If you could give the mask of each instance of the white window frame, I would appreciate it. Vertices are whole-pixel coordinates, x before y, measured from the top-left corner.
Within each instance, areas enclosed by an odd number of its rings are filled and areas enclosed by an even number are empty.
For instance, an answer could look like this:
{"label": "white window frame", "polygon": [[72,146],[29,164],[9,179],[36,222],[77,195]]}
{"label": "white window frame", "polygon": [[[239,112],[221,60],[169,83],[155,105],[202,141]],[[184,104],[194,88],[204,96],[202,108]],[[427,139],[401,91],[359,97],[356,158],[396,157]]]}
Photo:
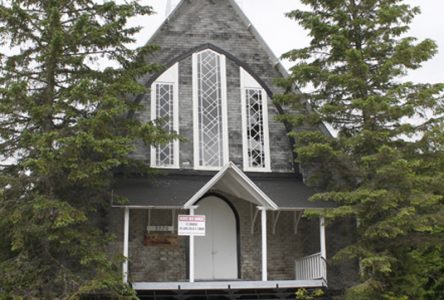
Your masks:
{"label": "white window frame", "polygon": [[[157,101],[156,84],[168,84],[173,85],[173,132],[179,134],[179,91],[178,87],[179,79],[179,63],[176,63],[163,73],[151,86],[151,120],[153,121],[157,119]],[[175,139],[172,143],[173,143],[173,164],[169,165],[157,165],[157,146],[151,146],[151,153],[150,166],[154,168],[167,169],[177,169],[180,167],[179,154],[180,156],[179,147],[179,140]]]}
{"label": "white window frame", "polygon": [[[243,170],[251,172],[271,172],[270,147],[269,135],[268,108],[268,96],[265,90],[250,74],[241,67],[240,68],[240,78],[241,100],[242,127],[243,149]],[[264,154],[264,167],[250,167],[249,162],[249,155],[248,153],[249,147],[247,131],[247,109],[246,105],[247,101],[246,96],[246,89],[252,89],[261,90],[262,96],[262,118],[263,122]]]}
{"label": "white window frame", "polygon": [[[208,49],[192,54],[192,77],[193,107],[193,129],[194,169],[199,170],[218,171],[229,162],[229,152],[228,129],[227,106],[227,91],[226,68],[226,60],[225,56],[210,49]],[[222,152],[223,156],[222,161],[223,162],[221,166],[214,167],[210,166],[202,166],[199,164],[200,160],[200,156],[199,115],[199,93],[198,88],[199,84],[198,80],[198,54],[205,52],[206,51],[210,51],[219,56],[220,60],[221,99],[222,127]]]}

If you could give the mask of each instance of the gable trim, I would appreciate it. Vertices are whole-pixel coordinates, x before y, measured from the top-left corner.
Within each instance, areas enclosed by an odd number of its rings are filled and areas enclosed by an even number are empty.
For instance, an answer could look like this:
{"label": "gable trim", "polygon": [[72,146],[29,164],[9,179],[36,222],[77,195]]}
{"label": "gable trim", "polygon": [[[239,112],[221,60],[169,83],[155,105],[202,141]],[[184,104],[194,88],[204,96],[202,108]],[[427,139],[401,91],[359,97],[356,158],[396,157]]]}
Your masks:
{"label": "gable trim", "polygon": [[183,208],[187,209],[193,206],[203,197],[208,193],[211,189],[226,173],[230,168],[241,178],[241,182],[242,186],[251,188],[260,198],[258,201],[263,206],[274,211],[280,208],[252,181],[233,163],[229,162],[212,178],[196,193],[184,204]]}
{"label": "gable trim", "polygon": [[243,22],[248,28],[251,33],[257,40],[269,57],[270,61],[284,77],[290,77],[288,72],[274,53],[271,49],[258,31],[253,25],[249,19],[235,0],[228,0],[233,7],[235,11]]}

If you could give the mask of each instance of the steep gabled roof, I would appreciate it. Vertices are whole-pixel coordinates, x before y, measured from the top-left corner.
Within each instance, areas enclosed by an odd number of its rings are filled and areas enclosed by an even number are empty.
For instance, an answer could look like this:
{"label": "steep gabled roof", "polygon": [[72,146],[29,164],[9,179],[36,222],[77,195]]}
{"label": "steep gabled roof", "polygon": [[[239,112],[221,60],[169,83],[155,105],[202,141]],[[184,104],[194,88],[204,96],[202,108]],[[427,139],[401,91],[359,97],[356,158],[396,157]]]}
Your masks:
{"label": "steep gabled roof", "polygon": [[[271,94],[285,92],[273,84],[274,78],[289,76],[284,68],[239,6],[234,0],[181,0],[180,2],[149,40],[148,44],[158,45],[161,49],[148,58],[152,62],[159,63],[167,67],[178,60],[183,59],[183,55],[204,44],[209,44],[230,54],[239,60],[235,63],[242,62],[251,75],[260,79],[266,86]],[[148,86],[159,74],[150,74],[144,80]]]}
{"label": "steep gabled roof", "polygon": [[[229,2],[240,19],[256,39],[264,51],[268,54],[269,60],[275,67],[276,65],[282,76],[286,77],[289,75],[287,71],[283,66],[280,61],[268,45],[249,19],[235,0],[216,0],[219,1],[225,1]],[[161,25],[155,32],[149,40],[148,43],[149,44],[153,43],[157,35],[162,31],[162,27],[166,26],[173,21],[176,16],[179,15],[184,2],[188,1],[189,2],[193,0],[181,0],[171,12],[165,20]]]}

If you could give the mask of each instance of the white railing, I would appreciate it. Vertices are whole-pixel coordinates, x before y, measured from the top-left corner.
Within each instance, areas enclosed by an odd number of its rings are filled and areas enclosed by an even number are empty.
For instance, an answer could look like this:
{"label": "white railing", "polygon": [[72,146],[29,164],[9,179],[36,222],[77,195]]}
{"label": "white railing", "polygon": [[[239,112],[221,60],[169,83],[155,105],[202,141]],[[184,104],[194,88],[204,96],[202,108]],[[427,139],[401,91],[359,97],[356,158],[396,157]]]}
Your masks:
{"label": "white railing", "polygon": [[321,253],[317,253],[312,255],[300,258],[295,260],[295,274],[296,280],[307,280],[322,279],[327,280],[327,266],[325,258],[322,257]]}

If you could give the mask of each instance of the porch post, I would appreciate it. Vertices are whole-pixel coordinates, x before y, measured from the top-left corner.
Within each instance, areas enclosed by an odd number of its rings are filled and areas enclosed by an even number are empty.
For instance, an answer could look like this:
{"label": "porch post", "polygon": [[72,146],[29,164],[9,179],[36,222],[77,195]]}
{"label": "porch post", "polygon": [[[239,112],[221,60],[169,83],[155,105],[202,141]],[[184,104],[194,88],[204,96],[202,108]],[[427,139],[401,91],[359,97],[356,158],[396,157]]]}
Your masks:
{"label": "porch post", "polygon": [[[195,278],[194,270],[195,266],[194,257],[194,245],[195,247],[194,240],[195,239],[194,235],[190,235],[189,238],[189,280],[190,282],[194,282]],[[194,215],[195,209],[196,208],[192,207],[189,210],[189,215],[192,216]]]}
{"label": "porch post", "polygon": [[324,217],[320,217],[320,249],[321,257],[325,259],[327,258],[326,247],[325,227],[325,219]]}
{"label": "porch post", "polygon": [[327,267],[326,260],[327,256],[326,245],[325,224],[325,219],[324,217],[320,217],[320,243],[321,263],[322,268],[321,273],[326,282],[327,280]]}
{"label": "porch post", "polygon": [[262,243],[262,281],[267,281],[268,274],[267,273],[267,211],[265,207],[258,207],[261,211],[261,223]]}
{"label": "porch post", "polygon": [[124,227],[123,248],[123,254],[124,258],[123,267],[123,282],[126,283],[128,282],[128,256],[129,250],[128,252],[129,246],[129,218],[130,214],[129,209],[128,207],[125,207],[124,214]]}

